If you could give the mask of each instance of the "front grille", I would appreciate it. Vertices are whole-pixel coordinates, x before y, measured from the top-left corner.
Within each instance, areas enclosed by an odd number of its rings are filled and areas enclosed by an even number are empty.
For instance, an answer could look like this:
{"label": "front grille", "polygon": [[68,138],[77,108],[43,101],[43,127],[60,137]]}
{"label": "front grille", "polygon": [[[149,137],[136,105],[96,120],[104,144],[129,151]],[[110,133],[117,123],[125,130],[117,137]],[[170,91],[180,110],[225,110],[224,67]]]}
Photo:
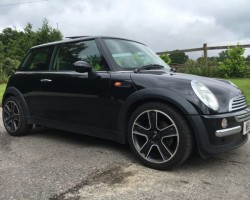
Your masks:
{"label": "front grille", "polygon": [[249,108],[245,110],[244,111],[244,112],[239,115],[235,116],[236,121],[238,122],[242,122],[246,121],[250,119],[250,108]]}
{"label": "front grille", "polygon": [[231,99],[229,105],[229,111],[234,111],[242,109],[246,107],[247,107],[246,100],[244,96],[245,95],[241,95],[237,96]]}

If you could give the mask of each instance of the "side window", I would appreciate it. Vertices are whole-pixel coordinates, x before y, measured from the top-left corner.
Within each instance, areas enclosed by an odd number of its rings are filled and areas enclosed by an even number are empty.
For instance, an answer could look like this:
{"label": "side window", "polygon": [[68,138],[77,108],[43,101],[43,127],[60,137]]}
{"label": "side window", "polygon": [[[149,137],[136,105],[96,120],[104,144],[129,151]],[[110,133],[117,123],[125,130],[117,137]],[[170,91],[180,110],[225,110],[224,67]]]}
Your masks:
{"label": "side window", "polygon": [[94,40],[89,40],[91,41],[85,41],[77,43],[70,43],[59,46],[58,47],[57,52],[55,57],[55,61],[53,66],[53,70],[74,70],[73,64],[77,61],[85,61],[89,63],[92,67],[94,71],[100,71],[105,69],[102,67],[101,56]]}
{"label": "side window", "polygon": [[50,60],[52,55],[53,49],[53,47],[48,47],[50,48],[44,48],[31,51],[28,56],[26,60],[23,65],[22,64],[21,70],[28,71],[26,70],[34,71],[38,71],[49,70]]}

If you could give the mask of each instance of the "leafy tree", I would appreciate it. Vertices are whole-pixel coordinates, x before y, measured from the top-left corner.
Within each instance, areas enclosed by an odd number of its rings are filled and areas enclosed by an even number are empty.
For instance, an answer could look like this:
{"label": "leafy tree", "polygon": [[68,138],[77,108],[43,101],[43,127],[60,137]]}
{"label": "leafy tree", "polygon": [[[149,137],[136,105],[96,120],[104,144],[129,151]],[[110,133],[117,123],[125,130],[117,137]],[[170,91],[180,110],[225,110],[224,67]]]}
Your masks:
{"label": "leafy tree", "polygon": [[[218,57],[208,57],[207,60],[207,65],[210,66],[216,66],[218,61]],[[206,65],[206,61],[204,57],[200,57],[197,59],[197,63],[201,68],[201,66],[206,67],[208,67]]]}
{"label": "leafy tree", "polygon": [[214,56],[210,57],[208,57],[208,61],[215,62],[219,61],[218,60],[218,57]]}
{"label": "leafy tree", "polygon": [[51,27],[47,19],[44,18],[42,26],[38,30],[34,31],[32,25],[33,24],[28,23],[21,32],[15,29],[9,28],[5,28],[0,34],[0,74],[2,80],[6,80],[8,76],[14,73],[17,68],[19,64],[32,46],[54,41],[61,40],[63,36],[60,31]]}
{"label": "leafy tree", "polygon": [[15,74],[15,72],[20,64],[20,61],[19,61],[15,59],[8,58],[4,59],[4,60],[1,72],[1,77],[2,81],[7,82],[7,81],[10,75],[11,76],[14,72]]}
{"label": "leafy tree", "polygon": [[234,78],[243,78],[248,69],[248,67],[245,61],[245,59],[243,55],[245,51],[245,49],[240,47],[239,45],[234,46],[236,47],[230,48],[228,46],[228,49],[225,56],[226,57],[224,61],[223,62],[219,62],[219,75],[222,77],[229,78],[227,77]]}
{"label": "leafy tree", "polygon": [[2,69],[4,57],[4,52],[3,54],[4,48],[4,46],[0,40],[0,69]]}
{"label": "leafy tree", "polygon": [[169,57],[170,57],[172,63],[175,64],[183,64],[187,62],[189,58],[184,52],[180,52],[177,50],[173,51],[175,52],[170,53]]}
{"label": "leafy tree", "polygon": [[10,41],[15,40],[17,39],[18,35],[19,32],[17,30],[10,28],[5,28],[0,35],[0,40],[4,46],[8,45]]}
{"label": "leafy tree", "polygon": [[161,54],[160,57],[165,63],[170,64],[171,63],[171,59],[167,53],[163,54]]}
{"label": "leafy tree", "polygon": [[250,62],[250,55],[248,55],[245,60],[248,62]]}
{"label": "leafy tree", "polygon": [[61,40],[63,36],[62,35],[60,31],[49,26],[49,23],[47,19],[44,19],[43,22],[42,27],[37,30],[35,40],[35,45],[37,45],[41,44],[55,41],[60,40]]}
{"label": "leafy tree", "polygon": [[220,62],[224,62],[223,61],[228,58],[228,50],[226,50],[219,53],[218,61]]}

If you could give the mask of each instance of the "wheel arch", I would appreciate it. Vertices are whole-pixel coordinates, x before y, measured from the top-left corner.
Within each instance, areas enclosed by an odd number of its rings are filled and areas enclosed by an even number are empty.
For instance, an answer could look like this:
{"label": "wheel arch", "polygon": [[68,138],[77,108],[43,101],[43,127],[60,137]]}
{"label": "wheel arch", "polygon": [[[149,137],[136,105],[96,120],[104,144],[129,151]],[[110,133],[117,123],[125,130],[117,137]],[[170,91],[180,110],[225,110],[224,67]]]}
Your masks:
{"label": "wheel arch", "polygon": [[139,106],[145,103],[152,102],[158,102],[165,103],[172,106],[181,113],[182,113],[189,123],[190,125],[191,130],[192,128],[191,123],[189,118],[186,116],[191,115],[196,115],[198,114],[197,110],[193,107],[191,103],[189,102],[179,94],[173,91],[165,89],[159,89],[153,88],[151,89],[144,89],[134,93],[127,98],[122,107],[119,113],[117,123],[117,127],[118,131],[123,133],[125,136],[127,133],[127,124],[130,117],[135,109]]}
{"label": "wheel arch", "polygon": [[25,116],[30,116],[30,113],[28,107],[24,98],[20,91],[17,88],[13,87],[10,87],[6,88],[6,90],[3,96],[2,103],[3,106],[5,101],[8,97],[12,96],[16,97],[20,103],[23,109]]}

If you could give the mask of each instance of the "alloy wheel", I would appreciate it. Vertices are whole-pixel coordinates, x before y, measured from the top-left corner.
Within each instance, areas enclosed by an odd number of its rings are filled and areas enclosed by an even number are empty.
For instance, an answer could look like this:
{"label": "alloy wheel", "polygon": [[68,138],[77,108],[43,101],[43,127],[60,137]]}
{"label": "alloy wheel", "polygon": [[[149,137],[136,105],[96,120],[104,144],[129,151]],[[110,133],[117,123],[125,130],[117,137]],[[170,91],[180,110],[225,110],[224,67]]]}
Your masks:
{"label": "alloy wheel", "polygon": [[138,153],[145,159],[151,162],[156,163],[163,163],[168,162],[172,158],[173,158],[177,151],[179,146],[179,135],[177,127],[175,123],[170,116],[163,112],[159,110],[146,110],[137,116],[133,124],[132,129],[132,140],[135,147]]}
{"label": "alloy wheel", "polygon": [[18,128],[20,123],[20,113],[17,104],[13,101],[9,101],[4,104],[3,113],[3,119],[6,129],[11,132],[15,132]]}

